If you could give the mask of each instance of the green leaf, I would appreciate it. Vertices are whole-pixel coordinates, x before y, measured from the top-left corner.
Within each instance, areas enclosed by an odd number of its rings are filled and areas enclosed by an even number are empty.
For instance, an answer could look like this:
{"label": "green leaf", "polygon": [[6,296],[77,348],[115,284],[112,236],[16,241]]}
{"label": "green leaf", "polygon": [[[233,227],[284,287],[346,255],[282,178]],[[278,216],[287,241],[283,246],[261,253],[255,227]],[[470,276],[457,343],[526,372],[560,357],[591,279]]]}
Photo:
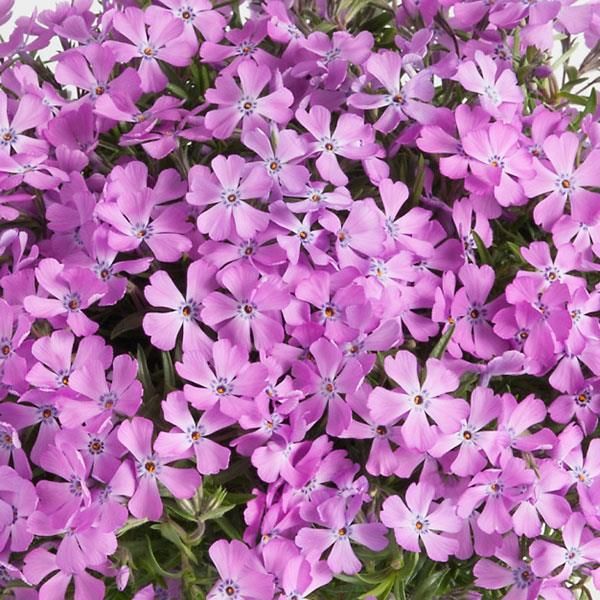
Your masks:
{"label": "green leaf", "polygon": [[189,98],[186,90],[178,85],[174,83],[168,83],[167,85],[167,89],[173,93],[176,96],[182,99],[187,101]]}
{"label": "green leaf", "polygon": [[137,311],[136,313],[128,315],[116,324],[112,329],[110,339],[113,340],[128,332],[141,328],[144,314]]}
{"label": "green leaf", "polygon": [[369,596],[374,596],[383,600],[387,599],[394,585],[397,576],[393,575],[388,576],[385,580],[375,587],[358,597],[361,599],[367,598]]}
{"label": "green leaf", "polygon": [[412,194],[412,200],[414,204],[418,203],[421,197],[423,190],[425,174],[425,158],[423,154],[420,154],[419,156],[416,176]]}
{"label": "green leaf", "polygon": [[148,519],[145,518],[141,519],[129,518],[123,527],[117,531],[117,538],[123,535],[129,531],[138,527],[148,522]]}
{"label": "green leaf", "polygon": [[138,373],[138,378],[142,383],[144,390],[144,398],[149,398],[153,396],[155,392],[154,384],[153,384],[145,353],[142,346],[138,343],[137,351]]}
{"label": "green leaf", "polygon": [[491,256],[489,252],[478,233],[472,229],[471,234],[476,245],[479,258],[482,264],[492,265],[493,264]]}
{"label": "green leaf", "polygon": [[176,383],[175,370],[173,365],[172,358],[170,352],[164,351],[162,353],[163,376],[163,380],[164,390],[165,394],[175,389],[176,389]]}
{"label": "green leaf", "polygon": [[186,532],[178,525],[172,521],[169,521],[152,526],[153,529],[158,529],[163,537],[175,545],[193,564],[197,564],[197,558],[182,538],[186,537]]}
{"label": "green leaf", "polygon": [[150,540],[146,535],[147,548],[148,552],[145,557],[148,561],[153,573],[163,578],[180,578],[182,573],[176,573],[169,571],[164,570],[158,562],[154,554],[152,546]]}
{"label": "green leaf", "polygon": [[440,359],[443,355],[447,347],[454,332],[455,328],[455,324],[453,322],[448,329],[440,338],[430,353],[429,358],[433,358]]}

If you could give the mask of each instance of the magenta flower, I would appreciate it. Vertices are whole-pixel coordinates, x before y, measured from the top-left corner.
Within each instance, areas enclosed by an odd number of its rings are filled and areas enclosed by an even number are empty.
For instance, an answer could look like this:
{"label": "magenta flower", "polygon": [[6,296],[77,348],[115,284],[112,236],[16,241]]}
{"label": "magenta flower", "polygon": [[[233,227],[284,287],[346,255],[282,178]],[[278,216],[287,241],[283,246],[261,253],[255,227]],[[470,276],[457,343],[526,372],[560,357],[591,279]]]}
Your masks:
{"label": "magenta flower", "polygon": [[267,368],[260,363],[248,363],[248,352],[239,346],[233,345],[224,338],[214,343],[212,347],[212,368],[201,353],[189,351],[184,353],[183,361],[176,364],[177,371],[182,378],[200,386],[185,384],[184,389],[185,397],[196,409],[207,410],[217,405],[223,413],[236,419],[246,412],[246,406],[250,404],[250,399],[264,389],[267,376]]}
{"label": "magenta flower", "polygon": [[352,413],[350,406],[343,400],[341,394],[347,394],[355,392],[363,377],[363,373],[360,363],[354,358],[345,359],[343,353],[340,348],[325,338],[321,338],[310,345],[310,354],[314,357],[316,365],[316,371],[303,362],[295,362],[293,372],[304,393],[310,397],[301,404],[302,410],[308,423],[314,423],[320,419],[327,408],[327,421],[326,430],[329,435],[339,435],[350,425]]}
{"label": "magenta flower", "polygon": [[495,444],[496,431],[481,431],[485,426],[498,417],[500,410],[498,399],[489,388],[478,387],[471,393],[470,404],[470,411],[468,419],[462,420],[459,429],[452,431],[442,431],[429,452],[433,457],[441,457],[458,446],[460,447],[450,466],[450,471],[462,477],[475,475],[483,469],[487,463],[486,457],[482,454]]}
{"label": "magenta flower", "polygon": [[327,559],[327,564],[333,573],[345,573],[351,575],[360,571],[362,565],[352,549],[351,541],[361,544],[374,551],[382,551],[388,544],[386,527],[380,523],[353,523],[360,506],[360,502],[353,502],[346,510],[342,510],[334,503],[324,503],[318,507],[318,524],[325,528],[313,528],[307,527],[300,529],[295,539],[297,545],[303,550],[307,557],[317,559],[329,548],[332,548]]}
{"label": "magenta flower", "polygon": [[214,288],[213,278],[216,269],[203,260],[193,262],[188,268],[187,275],[187,289],[185,298],[176,287],[166,271],[159,271],[150,276],[150,285],[145,287],[144,294],[150,305],[172,309],[171,311],[158,313],[152,312],[145,314],[143,321],[144,332],[151,337],[152,344],[162,350],[172,350],[175,346],[178,333],[183,326],[183,350],[199,350],[205,354],[209,354],[211,341],[200,327],[200,312],[203,301]]}
{"label": "magenta flower", "polygon": [[489,533],[497,532],[503,534],[510,530],[514,525],[509,511],[523,494],[525,489],[533,483],[535,475],[531,469],[527,469],[523,460],[509,455],[501,463],[501,468],[481,471],[472,478],[468,489],[463,492],[458,501],[457,514],[463,518],[469,517],[478,506],[484,503],[484,507],[477,520],[478,525],[484,532]]}
{"label": "magenta flower", "polygon": [[185,196],[189,203],[196,206],[215,205],[199,214],[198,227],[201,232],[208,234],[210,238],[218,241],[230,238],[234,232],[244,239],[251,239],[256,233],[265,230],[269,222],[268,214],[255,208],[245,201],[251,199],[261,200],[267,196],[271,183],[267,174],[260,168],[247,168],[245,161],[238,155],[216,156],[211,163],[212,173],[206,166],[196,165],[190,171],[190,192]]}
{"label": "magenta flower", "polygon": [[503,304],[503,299],[499,298],[489,303],[486,302],[495,280],[494,270],[486,264],[479,267],[467,263],[459,270],[459,276],[464,287],[459,290],[454,297],[451,308],[451,317],[456,322],[453,338],[464,350],[484,359],[499,355],[508,348],[506,342],[494,333],[491,323],[495,313]]}
{"label": "magenta flower", "polygon": [[50,294],[53,298],[43,298],[36,296],[27,296],[24,300],[24,308],[33,316],[39,318],[51,318],[59,316],[66,316],[66,322],[76,335],[83,336],[95,333],[99,326],[82,312],[102,297],[106,291],[106,287],[103,282],[98,280],[89,270],[76,267],[66,267],[53,258],[48,258],[41,261],[35,271],[37,280],[41,287]]}
{"label": "magenta flower", "polygon": [[519,134],[514,127],[497,122],[487,127],[478,129],[467,134],[462,141],[465,153],[473,159],[469,164],[474,177],[467,178],[466,183],[469,189],[474,192],[485,192],[487,188],[492,187],[495,198],[501,206],[522,205],[526,203],[526,198],[520,181],[530,179],[534,176],[535,172],[532,168],[531,155],[518,144]]}
{"label": "magenta flower", "polygon": [[224,415],[216,408],[204,412],[197,422],[191,414],[188,403],[182,393],[173,392],[162,403],[164,419],[177,427],[169,432],[160,432],[154,446],[156,451],[161,455],[167,456],[188,457],[192,450],[195,457],[197,471],[204,475],[218,473],[227,468],[229,462],[230,450],[205,437],[232,424],[234,419]]}
{"label": "magenta flower", "polygon": [[579,513],[573,513],[565,525],[561,530],[563,542],[563,547],[540,539],[533,542],[530,548],[530,554],[532,558],[532,569],[535,574],[541,577],[547,576],[561,566],[561,571],[555,576],[561,580],[566,580],[576,568],[585,563],[597,563],[597,559],[600,554],[600,538],[594,538],[590,530],[585,527],[585,518]]}
{"label": "magenta flower", "polygon": [[475,584],[485,589],[495,589],[509,588],[508,594],[512,597],[527,600],[537,598],[543,582],[534,575],[531,564],[523,560],[523,554],[519,547],[518,538],[512,534],[508,534],[503,540],[501,546],[496,549],[495,555],[506,564],[504,566],[486,558],[480,559],[475,565],[473,571],[476,578]]}
{"label": "magenta flower", "polygon": [[267,173],[271,178],[272,184],[271,192],[277,199],[281,199],[282,194],[288,195],[302,192],[307,185],[310,175],[306,167],[298,163],[305,154],[305,148],[299,135],[293,130],[283,130],[273,134],[273,143],[267,134],[260,128],[256,128],[244,134],[242,140],[244,144],[255,152],[261,159]]}
{"label": "magenta flower", "polygon": [[498,76],[498,66],[493,59],[480,51],[475,51],[475,61],[465,61],[459,65],[456,77],[463,87],[468,90],[479,94],[481,105],[489,114],[495,118],[510,122],[523,101],[523,94],[518,86],[516,77],[513,71],[509,68],[502,70]]}
{"label": "magenta flower", "polygon": [[[184,67],[189,64],[194,47],[181,37],[185,27],[181,20],[145,12],[135,7],[128,7],[122,12],[117,12],[114,17],[114,28],[129,41],[125,42],[117,41],[107,42],[108,47],[113,51],[117,60],[122,63],[128,63],[137,57],[141,59],[138,69],[143,91],[148,92],[158,92],[164,89],[168,81],[159,64],[159,60],[174,66]],[[150,26],[146,32],[146,23]]]}
{"label": "magenta flower", "polygon": [[257,556],[244,544],[236,539],[229,542],[225,540],[220,540],[213,543],[209,549],[209,554],[219,574],[220,579],[208,594],[207,600],[225,600],[236,599],[261,600],[272,597],[274,593],[273,577],[267,573]]}
{"label": "magenta flower", "polygon": [[397,127],[400,122],[413,119],[419,122],[426,122],[431,119],[434,109],[430,103],[433,97],[434,89],[431,79],[431,75],[426,71],[403,77],[403,59],[398,53],[390,51],[382,51],[369,57],[365,65],[367,73],[380,84],[379,90],[384,93],[371,94],[362,92],[353,94],[348,98],[348,105],[365,110],[387,107],[374,125],[375,129],[384,133],[390,133]]}
{"label": "magenta flower", "polygon": [[252,266],[242,263],[234,263],[220,273],[221,285],[229,291],[232,297],[217,291],[210,293],[204,300],[201,315],[203,321],[218,331],[221,338],[225,338],[245,349],[251,349],[251,334],[254,347],[259,350],[269,350],[275,344],[282,341],[284,333],[280,316],[281,312],[289,303],[290,295],[281,282],[268,278],[260,278],[259,274]]}
{"label": "magenta flower", "polygon": [[560,136],[550,135],[544,142],[542,146],[546,160],[534,160],[535,177],[523,184],[527,197],[546,196],[536,206],[534,212],[534,220],[548,231],[562,215],[567,201],[573,206],[594,204],[598,203],[598,193],[586,188],[599,186],[600,179],[593,165],[600,157],[600,153],[595,150],[588,154],[583,162],[576,169],[575,165],[580,143],[578,136],[571,132],[564,132]]}
{"label": "magenta flower", "polygon": [[426,377],[422,385],[419,380],[417,360],[414,355],[407,351],[400,351],[394,357],[388,356],[385,360],[385,371],[400,387],[402,391],[393,391],[378,387],[373,390],[369,398],[369,407],[375,420],[396,419],[408,413],[402,428],[405,441],[409,448],[426,451],[432,447],[436,440],[435,429],[429,424],[428,417],[446,430],[453,428],[458,429],[460,421],[468,416],[468,405],[461,398],[453,398],[447,395],[458,387],[458,378],[437,359],[428,359],[426,365]]}
{"label": "magenta flower", "polygon": [[310,134],[313,139],[310,145],[311,154],[320,153],[315,163],[321,177],[335,185],[347,185],[348,177],[340,167],[337,155],[355,160],[365,159],[375,155],[378,147],[374,142],[374,134],[371,126],[367,124],[357,115],[345,113],[340,116],[333,132],[331,130],[331,112],[322,106],[316,105],[308,112],[300,107],[296,112],[296,118],[300,123]]}
{"label": "magenta flower", "polygon": [[156,208],[151,189],[144,188],[139,191],[126,192],[118,196],[115,202],[101,202],[96,207],[96,215],[111,226],[108,236],[108,243],[116,251],[131,251],[145,243],[159,261],[176,262],[183,253],[189,251],[192,245],[191,241],[185,234],[190,230],[190,225],[187,221],[187,208],[181,203]]}
{"label": "magenta flower", "polygon": [[203,38],[212,42],[219,42],[225,33],[226,19],[219,11],[213,9],[210,0],[159,0],[167,9],[154,5],[148,7],[149,15],[156,13],[156,19],[165,17],[169,14],[183,22],[184,26],[182,37],[192,48],[197,45],[196,29],[202,34]]}
{"label": "magenta flower", "polygon": [[458,542],[446,534],[451,533],[456,533],[461,527],[460,519],[456,516],[456,507],[448,498],[440,503],[432,502],[436,495],[434,487],[422,481],[410,485],[406,492],[406,504],[399,496],[390,496],[383,503],[380,517],[383,524],[394,530],[395,538],[401,547],[411,552],[420,552],[420,541],[422,541],[427,554],[432,560],[446,562],[449,556],[456,553],[458,546]]}
{"label": "magenta flower", "polygon": [[17,110],[10,119],[8,115],[7,97],[5,92],[0,89],[0,151],[10,154],[11,149],[17,152],[30,154],[34,156],[47,152],[47,143],[43,140],[23,135],[23,132],[36,128],[46,123],[50,116],[48,107],[41,102],[39,98],[31,94],[24,94],[18,104]]}
{"label": "magenta flower", "polygon": [[156,448],[152,449],[153,424],[150,420],[140,417],[135,417],[131,420],[123,422],[120,426],[118,432],[119,441],[131,452],[136,462],[137,487],[128,504],[130,512],[137,518],[147,518],[151,520],[159,520],[163,510],[163,505],[159,493],[158,482],[162,483],[176,498],[185,499],[192,497],[200,484],[201,479],[196,470],[187,468],[179,469],[167,465],[180,457],[176,455],[160,453]]}
{"label": "magenta flower", "polygon": [[238,65],[237,72],[240,82],[239,87],[232,76],[228,74],[221,75],[215,82],[215,88],[206,91],[206,100],[220,107],[206,113],[205,125],[217,139],[225,139],[231,136],[238,123],[242,120],[242,128],[245,133],[257,128],[264,128],[267,124],[265,119],[269,119],[283,125],[293,117],[290,108],[294,100],[292,92],[283,87],[279,87],[265,96],[260,95],[272,78],[271,70],[263,65],[257,65],[250,61],[244,61]]}
{"label": "magenta flower", "polygon": [[[33,533],[28,529],[27,522],[29,517],[37,507],[38,497],[35,489],[32,483],[7,466],[0,466],[0,505],[2,513],[2,520],[0,524],[0,548],[13,552],[25,552],[29,547],[33,539]],[[9,519],[5,520],[8,513]]]}
{"label": "magenta flower", "polygon": [[69,388],[79,395],[75,398],[68,396],[61,397],[58,402],[60,409],[61,422],[67,427],[75,427],[85,422],[89,425],[99,425],[115,413],[129,417],[134,416],[142,401],[142,385],[137,379],[138,362],[125,354],[116,356],[112,364],[112,373],[109,380],[107,380],[105,365],[93,356],[69,375]]}

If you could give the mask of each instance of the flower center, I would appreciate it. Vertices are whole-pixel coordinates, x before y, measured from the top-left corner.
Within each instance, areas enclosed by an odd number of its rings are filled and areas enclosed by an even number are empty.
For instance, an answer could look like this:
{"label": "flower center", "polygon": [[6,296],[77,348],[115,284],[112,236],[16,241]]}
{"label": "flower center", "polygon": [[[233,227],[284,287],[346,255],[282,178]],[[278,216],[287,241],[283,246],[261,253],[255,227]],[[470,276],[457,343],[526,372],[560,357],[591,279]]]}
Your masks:
{"label": "flower center", "polygon": [[93,438],[88,444],[88,448],[90,453],[96,455],[100,454],[104,452],[104,445],[103,441],[97,438]]}
{"label": "flower center", "polygon": [[423,396],[418,394],[416,395],[415,395],[413,399],[413,403],[418,406],[423,404],[424,400]]}
{"label": "flower center", "polygon": [[376,434],[380,436],[385,436],[387,433],[387,429],[386,427],[382,425],[378,425],[375,429]]}
{"label": "flower center", "polygon": [[150,473],[154,473],[156,470],[156,464],[152,461],[146,461],[144,465],[145,470]]}
{"label": "flower center", "polygon": [[1,352],[3,356],[7,356],[10,354],[11,350],[11,346],[7,343],[1,347]]}

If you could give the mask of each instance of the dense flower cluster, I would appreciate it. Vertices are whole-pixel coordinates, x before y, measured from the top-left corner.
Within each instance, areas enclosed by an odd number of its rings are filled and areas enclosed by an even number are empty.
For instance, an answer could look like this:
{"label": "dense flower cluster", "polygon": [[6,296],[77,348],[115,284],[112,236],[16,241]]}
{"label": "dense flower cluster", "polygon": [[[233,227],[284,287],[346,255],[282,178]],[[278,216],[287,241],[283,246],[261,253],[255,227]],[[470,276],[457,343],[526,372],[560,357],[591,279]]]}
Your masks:
{"label": "dense flower cluster", "polygon": [[[600,4],[560,1],[404,0],[400,4],[266,0],[247,7],[205,0],[107,1],[98,15],[88,0],[76,0],[18,20],[9,39],[0,43],[0,501],[0,582],[16,600],[54,600],[72,593],[77,600],[125,597],[249,600],[358,597],[401,598],[423,568],[421,598],[441,592],[503,590],[507,598],[561,600],[578,597],[589,578],[600,588],[600,286],[600,131],[595,96],[586,79],[599,64]],[[567,62],[575,39],[593,49],[578,70]],[[552,71],[552,47],[557,34],[566,53]],[[13,0],[0,1],[0,21],[7,21]],[[57,49],[46,63],[36,57],[49,47]]]}

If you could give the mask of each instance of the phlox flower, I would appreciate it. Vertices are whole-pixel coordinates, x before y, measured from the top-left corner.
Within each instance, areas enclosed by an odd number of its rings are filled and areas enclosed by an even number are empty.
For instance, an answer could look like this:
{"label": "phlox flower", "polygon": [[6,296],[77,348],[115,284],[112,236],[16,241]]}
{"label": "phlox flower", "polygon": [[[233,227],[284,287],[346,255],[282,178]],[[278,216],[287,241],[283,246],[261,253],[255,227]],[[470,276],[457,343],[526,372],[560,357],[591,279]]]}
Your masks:
{"label": "phlox flower", "polygon": [[390,496],[383,503],[380,517],[383,524],[393,529],[395,537],[399,545],[406,550],[419,553],[421,551],[420,542],[422,541],[427,554],[432,560],[446,562],[449,556],[455,553],[458,548],[458,544],[456,540],[448,536],[448,533],[456,533],[460,528],[460,520],[456,514],[456,507],[449,498],[439,503],[433,502],[436,492],[433,486],[423,481],[418,483],[412,483],[407,489],[404,502],[399,496]]}
{"label": "phlox flower", "polygon": [[200,484],[200,477],[196,470],[187,468],[176,468],[168,466],[168,463],[178,460],[180,456],[169,454],[163,454],[156,449],[156,443],[152,449],[153,422],[142,417],[136,417],[120,424],[118,432],[118,439],[131,453],[135,460],[137,483],[136,490],[129,501],[128,506],[132,515],[138,518],[147,518],[151,520],[159,520],[163,510],[163,504],[159,494],[158,482],[163,483],[175,498],[186,499],[192,497]]}

